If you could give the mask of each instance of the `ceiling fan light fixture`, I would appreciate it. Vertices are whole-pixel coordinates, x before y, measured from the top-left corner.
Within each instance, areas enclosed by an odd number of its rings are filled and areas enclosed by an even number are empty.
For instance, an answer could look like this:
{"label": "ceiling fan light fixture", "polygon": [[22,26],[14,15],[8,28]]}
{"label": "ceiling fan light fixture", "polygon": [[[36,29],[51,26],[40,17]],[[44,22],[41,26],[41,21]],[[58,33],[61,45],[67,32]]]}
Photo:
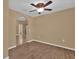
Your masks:
{"label": "ceiling fan light fixture", "polygon": [[39,8],[38,7],[37,12],[43,12],[44,10],[44,8]]}

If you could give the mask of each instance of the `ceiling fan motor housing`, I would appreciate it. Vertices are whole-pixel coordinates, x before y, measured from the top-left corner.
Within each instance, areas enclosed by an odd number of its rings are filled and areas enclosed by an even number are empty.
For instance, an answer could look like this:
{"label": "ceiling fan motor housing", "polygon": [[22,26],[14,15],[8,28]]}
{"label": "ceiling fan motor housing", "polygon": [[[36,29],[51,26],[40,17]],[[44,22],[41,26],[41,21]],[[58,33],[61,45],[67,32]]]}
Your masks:
{"label": "ceiling fan motor housing", "polygon": [[37,6],[37,8],[41,8],[44,7],[44,3],[39,3],[35,6]]}

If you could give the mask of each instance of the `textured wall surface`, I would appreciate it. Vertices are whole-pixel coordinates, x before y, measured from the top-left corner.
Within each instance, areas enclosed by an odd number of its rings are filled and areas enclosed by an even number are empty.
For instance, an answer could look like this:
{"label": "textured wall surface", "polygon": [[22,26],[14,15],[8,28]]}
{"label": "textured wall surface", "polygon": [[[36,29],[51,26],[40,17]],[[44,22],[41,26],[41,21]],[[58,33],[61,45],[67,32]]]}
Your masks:
{"label": "textured wall surface", "polygon": [[59,12],[53,13],[46,15],[41,16],[33,18],[31,21],[31,32],[32,36],[31,34],[32,39],[38,40],[50,43],[58,45],[67,47],[72,48],[74,48],[75,43],[74,45],[75,42],[73,41],[75,41],[74,36],[75,38],[74,32],[75,26],[74,22],[75,24],[75,15],[74,8],[69,8],[71,9],[64,10]]}
{"label": "textured wall surface", "polygon": [[8,12],[9,14],[8,5],[8,0],[4,0],[3,3],[4,1],[3,9],[4,7],[3,12],[4,10],[3,15],[4,13],[3,18],[3,46],[4,50],[3,51],[4,57],[8,56],[8,43],[9,35],[8,37],[9,33],[9,16]]}

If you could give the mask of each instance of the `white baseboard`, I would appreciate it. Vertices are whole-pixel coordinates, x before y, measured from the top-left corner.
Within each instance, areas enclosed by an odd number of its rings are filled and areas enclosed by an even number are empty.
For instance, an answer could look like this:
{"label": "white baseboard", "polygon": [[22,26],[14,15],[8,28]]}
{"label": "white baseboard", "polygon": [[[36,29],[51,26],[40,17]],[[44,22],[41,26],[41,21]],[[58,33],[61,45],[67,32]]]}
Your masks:
{"label": "white baseboard", "polygon": [[63,48],[75,51],[75,49],[71,48],[58,45],[46,42],[37,40],[33,39],[35,40],[30,40],[26,42],[30,42],[35,41],[43,43],[54,46]]}
{"label": "white baseboard", "polygon": [[16,47],[16,45],[13,46],[8,48],[8,50]]}
{"label": "white baseboard", "polygon": [[[50,45],[63,48],[75,51],[75,49],[71,48],[58,45],[54,44],[41,41],[37,40],[33,39],[35,40],[30,40],[26,42],[30,42],[34,41],[39,42]],[[13,46],[11,47],[7,48],[10,49],[17,47],[15,46]]]}

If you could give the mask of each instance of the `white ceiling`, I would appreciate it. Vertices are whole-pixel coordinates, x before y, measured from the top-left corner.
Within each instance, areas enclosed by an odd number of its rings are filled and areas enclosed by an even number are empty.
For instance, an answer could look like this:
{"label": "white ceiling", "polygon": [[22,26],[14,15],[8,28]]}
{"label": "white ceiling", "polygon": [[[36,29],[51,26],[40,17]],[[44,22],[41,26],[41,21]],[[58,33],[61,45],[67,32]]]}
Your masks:
{"label": "white ceiling", "polygon": [[34,3],[36,3],[42,1],[45,3],[46,3],[51,0],[10,0],[9,1],[9,8],[16,11],[20,12],[29,16],[32,16],[33,17],[42,15],[49,14],[49,13],[59,11],[70,8],[74,8],[75,6],[75,1],[73,0],[52,0],[54,2],[48,6],[47,7],[47,8],[51,8],[54,9],[50,12],[51,11],[45,11],[41,14],[39,15],[37,11],[32,12],[28,12],[35,9],[37,9],[29,4]]}

